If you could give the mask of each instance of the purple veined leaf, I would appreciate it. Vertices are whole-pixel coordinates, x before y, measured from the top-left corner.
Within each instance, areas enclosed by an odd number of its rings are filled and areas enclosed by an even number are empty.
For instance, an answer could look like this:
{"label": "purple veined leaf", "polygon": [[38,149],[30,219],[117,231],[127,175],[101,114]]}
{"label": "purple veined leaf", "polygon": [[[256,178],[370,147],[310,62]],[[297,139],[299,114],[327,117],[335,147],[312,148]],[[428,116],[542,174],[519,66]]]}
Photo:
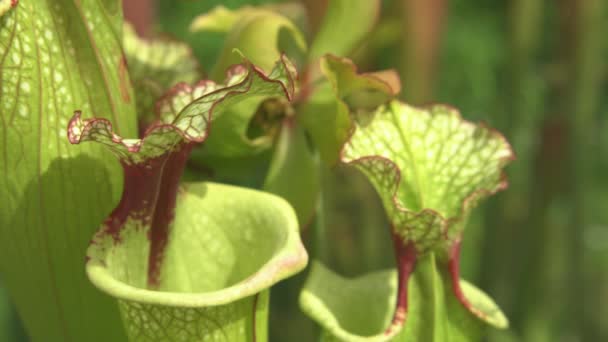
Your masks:
{"label": "purple veined leaf", "polygon": [[[506,188],[507,182],[502,171],[503,167],[514,158],[510,145],[499,133],[484,126],[477,126],[463,120],[457,111],[445,106],[438,105],[425,109],[418,109],[394,102],[383,112],[378,113],[368,125],[358,127],[343,151],[343,160],[361,170],[370,180],[380,194],[395,234],[397,258],[404,267],[402,282],[407,282],[412,257],[400,260],[413,247],[417,258],[432,252],[443,253],[452,265],[450,269],[457,272],[458,251],[466,220],[471,210],[484,198]],[[471,311],[482,319],[488,318],[470,305],[459,290],[458,275],[453,275],[455,294]],[[399,287],[405,291],[406,283]]]}
{"label": "purple veined leaf", "polygon": [[500,133],[481,125],[477,125],[464,121],[457,111],[447,106],[437,105],[421,110],[395,101],[378,111],[370,123],[358,126],[341,153],[343,161],[358,168],[368,177],[379,193],[396,233],[401,236],[405,244],[413,243],[418,254],[441,247],[446,250],[460,239],[468,214],[480,200],[506,188],[508,183],[501,169],[515,157],[509,144]]}
{"label": "purple veined leaf", "polygon": [[[470,212],[484,198],[506,188],[507,184],[502,168],[514,158],[511,147],[501,134],[483,125],[476,125],[463,120],[455,109],[441,105],[418,108],[394,101],[377,110],[371,117],[358,123],[342,152],[342,162],[357,168],[368,178],[380,196],[391,224],[397,263],[396,273],[373,276],[368,282],[380,282],[391,286],[386,296],[394,298],[393,307],[376,309],[392,313],[384,322],[367,329],[375,334],[365,335],[354,324],[341,325],[336,322],[348,322],[348,312],[341,309],[339,302],[352,300],[356,293],[350,290],[344,292],[341,299],[328,299],[329,290],[314,285],[336,277],[328,270],[313,273],[301,296],[301,305],[307,313],[325,327],[331,336],[347,336],[354,341],[398,341],[421,340],[430,341],[471,340],[482,328],[475,318],[499,328],[505,328],[509,323],[496,304],[484,293],[459,277],[459,253],[465,225]],[[371,291],[368,285],[362,284],[358,291]],[[338,285],[334,284],[325,286],[330,289]]]}
{"label": "purple veined leaf", "polygon": [[140,128],[145,128],[154,121],[155,105],[157,99],[176,84],[181,83],[194,84],[201,76],[201,68],[190,47],[186,44],[177,40],[162,36],[151,38],[140,38],[135,31],[129,24],[125,24],[123,31],[123,46],[129,73],[135,92],[136,106]]}
{"label": "purple veined leaf", "polygon": [[[124,170],[125,186],[121,202],[104,222],[92,241],[87,254],[87,272],[94,285],[118,300],[129,338],[134,341],[156,341],[160,339],[201,340],[212,337],[223,341],[248,341],[265,336],[268,299],[267,289],[273,284],[303,269],[307,262],[307,255],[300,240],[296,215],[287,202],[276,196],[252,190],[211,183],[180,183],[180,178],[191,149],[204,142],[213,131],[213,122],[233,106],[252,97],[284,97],[289,100],[293,98],[296,75],[294,66],[283,56],[268,75],[249,62],[231,67],[223,85],[204,80],[194,85],[178,84],[157,102],[156,122],[146,129],[141,139],[126,139],[115,134],[109,121],[104,119],[83,119],[78,111],[68,126],[68,139],[75,144],[91,141],[105,145],[118,157]],[[166,321],[175,322],[169,324],[141,323]],[[186,324],[180,317],[188,317]]]}
{"label": "purple veined leaf", "polygon": [[247,61],[242,65],[235,65],[229,69],[225,84],[217,84],[213,81],[203,80],[192,86],[185,83],[178,83],[157,102],[156,119],[145,131],[141,139],[126,139],[118,136],[112,130],[112,124],[106,119],[81,119],[81,114],[78,110],[68,125],[68,137],[71,143],[78,144],[83,141],[95,141],[108,146],[113,153],[117,155],[123,164],[132,165],[140,165],[151,159],[169,154],[183,145],[195,145],[204,141],[209,136],[210,122],[231,106],[243,100],[243,97],[264,96],[271,97],[282,96],[291,99],[295,90],[295,69],[286,57],[282,57],[275,68],[267,75],[261,70]]}
{"label": "purple veined leaf", "polygon": [[[291,99],[295,90],[295,70],[289,61],[284,56],[268,75],[247,61],[242,65],[234,65],[227,73],[227,79],[223,86],[210,81],[201,81],[193,86],[184,83],[176,84],[157,104],[157,121],[147,129],[141,139],[126,139],[115,134],[108,119],[82,119],[78,110],[68,124],[68,138],[72,145],[87,141],[93,141],[107,146],[119,159],[125,173],[125,188],[122,199],[118,206],[105,222],[103,232],[115,236],[117,240],[121,229],[131,220],[141,222],[150,229],[152,235],[158,234],[158,238],[152,238],[152,258],[160,258],[165,244],[168,226],[172,218],[179,181],[189,154],[194,146],[203,142],[208,136],[212,121],[233,105],[253,96],[284,96]],[[157,280],[158,270],[152,266],[149,277],[149,284],[153,285]],[[160,264],[151,259],[150,266]],[[164,206],[158,208],[159,202]]]}

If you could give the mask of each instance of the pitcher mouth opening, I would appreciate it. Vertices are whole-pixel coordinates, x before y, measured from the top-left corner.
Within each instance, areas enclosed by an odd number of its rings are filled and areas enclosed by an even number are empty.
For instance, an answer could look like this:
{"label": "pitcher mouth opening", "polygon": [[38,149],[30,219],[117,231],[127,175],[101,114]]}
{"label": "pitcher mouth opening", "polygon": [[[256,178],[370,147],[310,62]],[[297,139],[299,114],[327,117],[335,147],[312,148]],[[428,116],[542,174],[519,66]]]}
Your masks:
{"label": "pitcher mouth opening", "polygon": [[[297,220],[290,214],[293,210],[285,201],[273,195],[232,186],[210,183],[192,183],[185,185],[187,191],[180,191],[176,213],[162,261],[158,286],[151,287],[147,281],[147,264],[150,247],[147,232],[136,227],[122,231],[119,240],[112,236],[105,236],[102,229],[95,237],[88,250],[87,273],[93,284],[104,292],[118,299],[152,304],[185,307],[199,307],[225,304],[257,293],[301,270],[307,265],[308,257],[299,237]],[[254,212],[246,206],[230,206],[231,202],[238,201],[239,195],[254,193],[262,200],[267,196],[272,199],[266,207],[259,208]],[[205,205],[209,195],[215,201],[224,201],[218,206],[232,209],[228,211],[206,212]],[[199,208],[197,215],[192,215],[193,208]]]}

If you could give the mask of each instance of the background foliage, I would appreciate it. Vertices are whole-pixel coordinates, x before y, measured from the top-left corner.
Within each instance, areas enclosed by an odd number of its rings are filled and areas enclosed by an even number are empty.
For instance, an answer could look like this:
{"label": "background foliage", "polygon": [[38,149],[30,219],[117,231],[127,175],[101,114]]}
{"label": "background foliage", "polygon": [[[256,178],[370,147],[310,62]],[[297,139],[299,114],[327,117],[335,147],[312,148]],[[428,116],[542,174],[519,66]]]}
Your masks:
{"label": "background foliage", "polygon": [[[603,134],[608,128],[608,86],[607,82],[608,42],[604,35],[608,27],[608,5],[600,0],[504,0],[491,2],[475,0],[385,0],[379,24],[355,58],[362,70],[377,70],[397,66],[401,73],[404,99],[415,104],[434,102],[449,103],[460,109],[466,119],[485,121],[503,132],[514,146],[518,159],[508,169],[511,187],[488,201],[472,218],[465,235],[462,270],[463,276],[477,284],[492,296],[511,319],[511,330],[489,332],[488,341],[608,341],[608,327],[604,321],[608,314],[608,176],[608,135]],[[323,176],[325,190],[323,208],[329,220],[322,239],[307,237],[309,246],[334,269],[351,276],[390,267],[394,264],[386,221],[377,195],[361,175],[353,170],[339,168]],[[157,2],[155,28],[186,40],[192,45],[205,71],[210,70],[221,49],[223,36],[192,34],[187,31],[192,18],[220,4],[233,9],[245,4],[256,5],[280,1],[246,0],[166,1]],[[304,275],[300,275],[272,292],[271,328],[273,341],[312,341],[317,328],[297,309],[297,294]],[[0,341],[25,341],[24,333],[5,293],[0,290]],[[304,0],[313,10],[322,10],[323,1]]]}

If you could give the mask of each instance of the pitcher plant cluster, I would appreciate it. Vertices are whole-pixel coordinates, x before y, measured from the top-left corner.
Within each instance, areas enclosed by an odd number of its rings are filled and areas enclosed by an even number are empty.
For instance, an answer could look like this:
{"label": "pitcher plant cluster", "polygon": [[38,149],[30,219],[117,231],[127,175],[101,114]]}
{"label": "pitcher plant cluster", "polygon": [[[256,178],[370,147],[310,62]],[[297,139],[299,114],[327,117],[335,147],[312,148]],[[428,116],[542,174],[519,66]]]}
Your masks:
{"label": "pitcher plant cluster", "polygon": [[[417,108],[397,100],[401,83],[395,71],[360,72],[349,58],[372,28],[379,12],[379,1],[332,0],[316,34],[310,34],[304,9],[295,3],[230,10],[221,6],[194,19],[190,29],[203,39],[212,32],[225,35],[224,47],[214,67],[203,71],[187,44],[163,37],[142,39],[123,20],[120,0],[0,1],[1,204],[0,212],[1,274],[33,341],[266,341],[271,286],[301,271],[308,272],[297,306],[321,327],[323,341],[476,341],[487,327],[506,328],[509,322],[489,296],[459,277],[459,256],[468,216],[481,200],[507,187],[502,168],[514,158],[510,145],[500,133],[484,125],[465,121],[456,109],[441,104]],[[315,229],[321,172],[337,165],[358,169],[370,181],[382,202],[390,225],[396,261],[395,268],[345,279],[304,249],[302,232]],[[261,174],[261,183],[247,187],[213,182],[225,172],[240,175]]]}

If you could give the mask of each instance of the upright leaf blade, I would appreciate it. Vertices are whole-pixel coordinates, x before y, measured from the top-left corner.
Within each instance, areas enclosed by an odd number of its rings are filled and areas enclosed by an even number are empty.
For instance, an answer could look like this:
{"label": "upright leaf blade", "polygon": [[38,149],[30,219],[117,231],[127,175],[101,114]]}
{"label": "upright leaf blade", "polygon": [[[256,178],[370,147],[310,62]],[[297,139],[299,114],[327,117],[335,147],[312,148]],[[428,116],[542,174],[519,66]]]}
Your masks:
{"label": "upright leaf blade", "polygon": [[67,122],[76,108],[111,119],[121,134],[132,135],[136,130],[133,96],[120,43],[122,20],[121,4],[118,0],[92,1],[22,1],[0,17],[0,190],[2,201],[0,208],[0,270],[32,341],[89,341],[93,340],[120,341],[125,339],[115,304],[95,291],[86,278],[83,267],[83,259],[90,237],[102,219],[118,201],[121,187],[121,171],[111,156],[94,146],[71,148],[65,138]]}
{"label": "upright leaf blade", "polygon": [[324,162],[330,165],[335,164],[339,159],[340,150],[347,139],[352,127],[352,122],[348,106],[332,91],[330,82],[323,82],[299,109],[297,119],[300,124],[307,129]]}
{"label": "upright leaf blade", "polygon": [[301,230],[306,227],[312,222],[320,189],[318,166],[318,161],[310,149],[304,130],[291,118],[286,118],[284,122],[277,140],[273,157],[263,186],[264,190],[285,198],[295,209]]}

